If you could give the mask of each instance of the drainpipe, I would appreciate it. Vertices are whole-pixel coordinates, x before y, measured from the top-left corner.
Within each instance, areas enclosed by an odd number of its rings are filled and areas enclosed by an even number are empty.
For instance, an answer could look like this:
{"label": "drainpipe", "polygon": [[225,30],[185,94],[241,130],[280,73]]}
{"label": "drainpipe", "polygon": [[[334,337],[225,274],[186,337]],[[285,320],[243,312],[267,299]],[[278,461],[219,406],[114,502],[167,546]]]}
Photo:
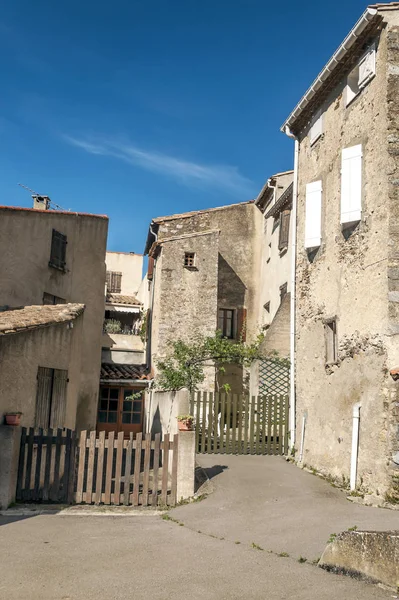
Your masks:
{"label": "drainpipe", "polygon": [[291,250],[291,270],[290,293],[290,404],[289,411],[290,433],[290,449],[293,449],[295,445],[296,429],[295,425],[296,415],[295,375],[295,332],[296,322],[295,318],[296,302],[296,248],[297,226],[297,207],[298,183],[299,141],[287,126],[285,130],[286,135],[295,140],[294,165],[293,188],[292,221]]}
{"label": "drainpipe", "polygon": [[149,399],[147,410],[146,421],[146,432],[150,434],[149,426],[149,422],[151,410],[153,395],[153,389],[154,379],[153,379],[149,381],[147,391],[148,389]]}
{"label": "drainpipe", "polygon": [[359,429],[361,403],[359,402],[353,405],[353,410],[352,441],[351,459],[350,474],[350,489],[351,491],[356,489],[357,468],[358,456]]}

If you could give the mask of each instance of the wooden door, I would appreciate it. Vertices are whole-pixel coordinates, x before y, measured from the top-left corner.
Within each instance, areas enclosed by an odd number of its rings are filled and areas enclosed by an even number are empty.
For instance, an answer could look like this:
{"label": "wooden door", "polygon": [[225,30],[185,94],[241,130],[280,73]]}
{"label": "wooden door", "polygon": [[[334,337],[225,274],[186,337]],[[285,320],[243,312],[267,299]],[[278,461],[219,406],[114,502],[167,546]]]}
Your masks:
{"label": "wooden door", "polygon": [[143,415],[144,393],[136,388],[112,386],[100,386],[100,393],[97,426],[97,431],[104,431],[108,432],[113,431],[117,433],[123,430],[125,438],[129,438],[130,433],[136,434],[143,431]]}

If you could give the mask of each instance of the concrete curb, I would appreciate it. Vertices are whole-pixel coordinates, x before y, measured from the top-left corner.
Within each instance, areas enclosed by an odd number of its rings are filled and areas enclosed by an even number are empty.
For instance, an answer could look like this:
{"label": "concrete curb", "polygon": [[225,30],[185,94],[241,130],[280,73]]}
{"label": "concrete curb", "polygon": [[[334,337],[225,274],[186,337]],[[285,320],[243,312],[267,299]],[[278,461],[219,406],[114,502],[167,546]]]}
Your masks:
{"label": "concrete curb", "polygon": [[94,506],[90,505],[86,506],[44,505],[46,506],[33,505],[29,506],[14,507],[0,512],[0,516],[12,518],[15,517],[31,517],[41,515],[66,516],[78,516],[117,517],[130,517],[134,516],[145,517],[156,517],[165,514],[168,510],[163,510],[148,508],[142,508],[119,506]]}
{"label": "concrete curb", "polygon": [[349,575],[356,578],[363,579],[376,583],[381,583],[396,589],[399,585],[399,531],[372,532],[366,531],[349,531],[341,533],[332,543],[327,545],[319,562],[319,567],[337,573]]}

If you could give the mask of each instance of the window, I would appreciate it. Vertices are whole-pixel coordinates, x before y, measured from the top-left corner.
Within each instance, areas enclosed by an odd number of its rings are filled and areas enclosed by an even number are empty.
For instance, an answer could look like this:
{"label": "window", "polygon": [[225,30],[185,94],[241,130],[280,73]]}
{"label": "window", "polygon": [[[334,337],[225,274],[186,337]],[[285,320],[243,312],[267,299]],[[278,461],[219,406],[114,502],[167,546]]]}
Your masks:
{"label": "window", "polygon": [[195,267],[195,253],[187,252],[185,252],[184,259],[184,267],[190,268]]}
{"label": "window", "polygon": [[353,100],[375,75],[376,69],[376,54],[375,45],[373,44],[360,60],[356,67],[351,71],[347,77],[346,94],[346,106],[348,106]]}
{"label": "window", "polygon": [[279,242],[279,249],[280,251],[288,247],[289,240],[290,218],[291,210],[285,210],[280,213],[280,219]]}
{"label": "window", "polygon": [[117,423],[118,411],[119,388],[112,388],[102,387],[100,391],[100,398],[98,418],[98,423]]}
{"label": "window", "polygon": [[268,302],[264,304],[264,308],[267,313],[270,313],[270,301],[268,301]]}
{"label": "window", "polygon": [[281,304],[284,298],[287,294],[287,283],[285,283],[279,288],[280,290],[280,304]]}
{"label": "window", "polygon": [[120,293],[121,291],[121,287],[122,273],[120,272],[107,271],[106,274],[107,293]]}
{"label": "window", "polygon": [[49,266],[56,268],[60,270],[65,271],[66,263],[66,253],[67,237],[59,232],[53,229],[52,231],[52,235],[51,252],[50,257]]}
{"label": "window", "polygon": [[35,422],[35,427],[48,428],[63,428],[65,425],[66,399],[67,395],[68,371],[43,367],[39,367],[37,375],[37,392]]}
{"label": "window", "polygon": [[43,297],[43,305],[50,305],[65,304],[66,300],[60,297],[44,292]]}
{"label": "window", "polygon": [[137,425],[141,423],[142,415],[142,396],[138,397],[132,390],[123,390],[123,402],[122,419],[122,423],[127,424],[135,424]]}
{"label": "window", "polygon": [[362,206],[362,145],[358,145],[342,150],[341,171],[341,224],[347,224],[354,223],[361,220]]}
{"label": "window", "polygon": [[223,337],[231,339],[234,339],[234,310],[230,309],[226,309],[220,308],[218,314],[218,328],[222,333]]}
{"label": "window", "polygon": [[322,194],[322,181],[316,181],[306,185],[305,217],[305,248],[308,249],[320,247],[321,242],[321,216]]}
{"label": "window", "polygon": [[336,320],[335,318],[325,322],[325,332],[326,354],[326,364],[336,364],[338,356],[337,351],[337,335]]}
{"label": "window", "polygon": [[323,132],[323,115],[321,110],[319,110],[316,114],[312,122],[310,130],[310,145],[313,145],[321,136]]}

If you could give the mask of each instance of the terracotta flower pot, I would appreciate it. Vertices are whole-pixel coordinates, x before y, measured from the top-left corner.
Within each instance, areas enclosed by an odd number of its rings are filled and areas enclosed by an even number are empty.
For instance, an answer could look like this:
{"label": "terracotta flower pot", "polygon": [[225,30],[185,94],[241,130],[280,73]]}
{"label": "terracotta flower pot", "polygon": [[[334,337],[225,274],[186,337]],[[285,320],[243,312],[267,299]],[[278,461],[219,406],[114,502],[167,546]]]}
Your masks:
{"label": "terracotta flower pot", "polygon": [[15,413],[11,414],[11,413],[5,415],[6,424],[12,426],[19,426],[21,421],[22,414],[20,413]]}
{"label": "terracotta flower pot", "polygon": [[179,431],[192,431],[193,429],[193,422],[190,418],[190,420],[179,420],[178,423],[178,427]]}

